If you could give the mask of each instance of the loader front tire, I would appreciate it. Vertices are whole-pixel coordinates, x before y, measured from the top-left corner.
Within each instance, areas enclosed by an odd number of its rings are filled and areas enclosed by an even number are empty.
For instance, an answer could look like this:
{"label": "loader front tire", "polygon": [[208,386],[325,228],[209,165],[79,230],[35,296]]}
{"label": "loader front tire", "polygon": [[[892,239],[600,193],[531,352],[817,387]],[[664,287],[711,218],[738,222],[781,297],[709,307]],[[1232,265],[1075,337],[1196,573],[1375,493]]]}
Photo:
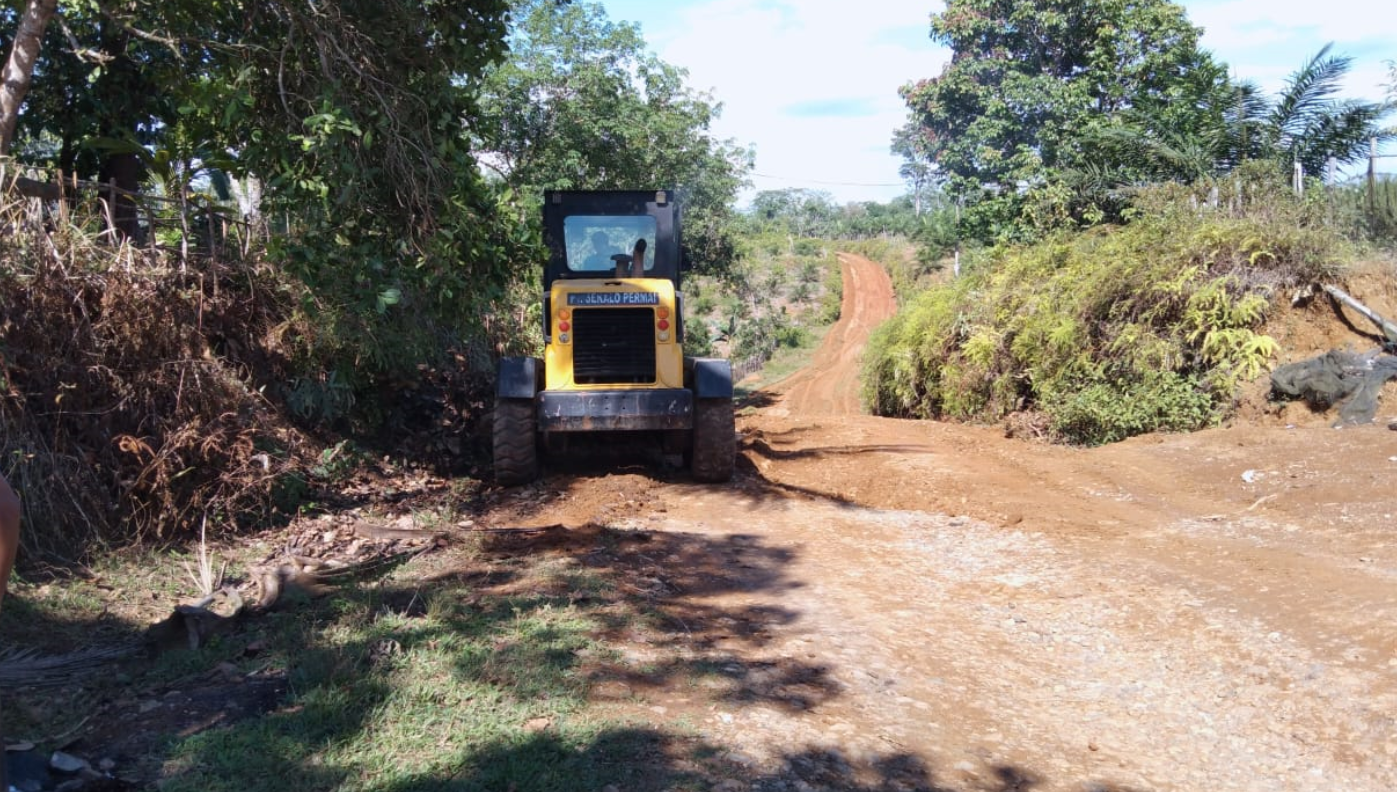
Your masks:
{"label": "loader front tire", "polygon": [[723,398],[696,399],[690,455],[691,473],[694,479],[701,482],[719,483],[728,481],[733,474],[736,452],[735,423],[732,399]]}
{"label": "loader front tire", "polygon": [[538,477],[537,420],[533,401],[528,399],[501,399],[496,400],[493,428],[493,453],[496,482],[505,485],[516,485],[531,482]]}

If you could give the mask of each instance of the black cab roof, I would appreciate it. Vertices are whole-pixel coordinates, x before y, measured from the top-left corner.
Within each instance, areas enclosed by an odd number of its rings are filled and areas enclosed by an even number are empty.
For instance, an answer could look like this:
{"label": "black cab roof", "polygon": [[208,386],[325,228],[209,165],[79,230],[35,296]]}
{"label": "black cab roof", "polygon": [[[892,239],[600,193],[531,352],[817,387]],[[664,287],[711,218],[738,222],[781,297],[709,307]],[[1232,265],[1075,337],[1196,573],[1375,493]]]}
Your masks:
{"label": "black cab roof", "polygon": [[543,212],[544,238],[549,254],[544,281],[545,290],[557,279],[613,278],[615,273],[614,254],[631,254],[638,240],[646,240],[645,277],[669,279],[678,287],[683,266],[683,253],[680,241],[680,208],[674,190],[621,190],[599,191],[550,190],[545,192]]}

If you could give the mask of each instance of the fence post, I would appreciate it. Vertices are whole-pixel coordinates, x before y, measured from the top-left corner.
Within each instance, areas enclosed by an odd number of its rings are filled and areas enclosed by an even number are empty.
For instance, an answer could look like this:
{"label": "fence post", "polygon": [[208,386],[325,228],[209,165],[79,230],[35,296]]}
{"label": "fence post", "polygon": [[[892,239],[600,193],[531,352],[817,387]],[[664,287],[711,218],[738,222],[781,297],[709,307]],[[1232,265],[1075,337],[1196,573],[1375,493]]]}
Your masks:
{"label": "fence post", "polygon": [[103,208],[107,225],[107,232],[110,233],[112,240],[119,240],[119,234],[116,230],[114,205],[116,200],[116,187],[115,178],[110,178],[107,187],[106,197],[103,202]]}
{"label": "fence post", "polygon": [[[68,199],[66,184],[66,179],[63,169],[57,170],[57,181],[59,197],[58,200],[58,211],[61,226],[66,229],[69,224]],[[76,198],[76,190],[74,190],[74,195]]]}
{"label": "fence post", "polygon": [[1370,140],[1370,150],[1369,163],[1367,175],[1368,199],[1370,218],[1375,213],[1375,190],[1377,150],[1377,138],[1373,136]]}

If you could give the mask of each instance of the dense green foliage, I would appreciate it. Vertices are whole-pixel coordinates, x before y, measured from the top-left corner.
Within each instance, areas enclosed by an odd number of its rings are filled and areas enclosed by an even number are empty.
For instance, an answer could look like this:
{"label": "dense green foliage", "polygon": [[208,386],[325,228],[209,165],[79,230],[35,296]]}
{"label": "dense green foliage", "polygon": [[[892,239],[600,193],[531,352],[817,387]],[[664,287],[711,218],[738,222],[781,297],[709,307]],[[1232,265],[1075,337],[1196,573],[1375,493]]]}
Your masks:
{"label": "dense green foliage", "polygon": [[1225,86],[1225,70],[1198,47],[1199,30],[1188,23],[1182,7],[1163,0],[1128,2],[1121,0],[1043,0],[1008,4],[993,0],[952,0],[943,12],[932,15],[931,39],[952,49],[953,57],[940,76],[905,87],[902,92],[923,135],[912,147],[936,162],[952,194],[966,198],[966,221],[975,236],[988,239],[1015,237],[1026,194],[1066,169],[1083,168],[1087,162],[1083,140],[1107,119],[1128,110],[1169,117],[1177,127],[1197,123],[1182,108],[1194,107]]}
{"label": "dense green foliage", "polygon": [[[743,214],[742,231],[749,236],[782,235],[794,238],[856,240],[876,237],[907,236],[917,233],[926,219],[926,215],[918,213],[914,196],[904,196],[885,203],[870,201],[852,202],[839,206],[828,192],[801,188],[759,191]],[[923,198],[924,208],[935,205],[940,195],[929,191]]]}
{"label": "dense green foliage", "polygon": [[561,5],[554,0],[519,0],[515,5],[509,57],[488,69],[480,85],[481,114],[470,124],[485,163],[519,198],[523,216],[531,219],[544,189],[611,189],[666,188],[682,190],[686,246],[697,266],[718,272],[732,265],[735,251],[730,229],[732,204],[750,166],[751,152],[713,136],[709,129],[721,107],[710,97],[686,86],[686,73],[651,54],[635,24],[610,22],[602,5],[584,0]]}
{"label": "dense green foliage", "polygon": [[1323,48],[1292,75],[1285,89],[1269,101],[1254,83],[1230,81],[1224,66],[1198,47],[1199,30],[1188,23],[1183,7],[1167,0],[1093,0],[1084,3],[1049,0],[1010,4],[989,0],[954,0],[932,18],[931,39],[951,48],[953,57],[940,76],[903,87],[912,120],[893,139],[893,151],[904,158],[904,175],[913,185],[930,176],[965,204],[963,234],[985,242],[1024,240],[1058,229],[1121,221],[1136,188],[1147,183],[1218,178],[1250,160],[1264,160],[1286,175],[1297,162],[1312,176],[1322,175],[1329,162],[1348,163],[1364,155],[1370,138],[1386,136],[1377,126],[1386,109],[1382,104],[1334,98],[1352,62]]}
{"label": "dense green foliage", "polygon": [[[892,139],[913,189],[929,177],[964,207],[951,232],[923,223],[919,263],[939,261],[951,239],[966,256],[966,275],[917,294],[929,278],[925,266],[893,268],[899,292],[911,304],[870,343],[864,394],[876,412],[995,420],[1020,411],[1060,440],[1105,443],[1147,431],[1198,428],[1225,416],[1237,385],[1265,369],[1277,346],[1260,332],[1275,286],[1319,279],[1339,260],[1339,237],[1384,241],[1383,186],[1313,189],[1330,163],[1350,163],[1365,155],[1387,106],[1335,98],[1352,61],[1323,48],[1300,68],[1274,98],[1265,97],[1253,83],[1229,80],[1225,67],[1203,51],[1182,7],[1166,0],[1000,3],[993,0],[954,0],[932,17],[931,38],[952,48],[953,58],[939,77],[903,88],[912,121]],[[1297,200],[1282,184],[1297,165],[1311,180],[1307,198]]]}
{"label": "dense green foliage", "polygon": [[1352,65],[1352,58],[1331,55],[1327,45],[1288,78],[1286,88],[1269,101],[1254,83],[1243,81],[1206,97],[1206,103],[1190,109],[1192,123],[1182,126],[1169,114],[1146,110],[1123,113],[1094,132],[1095,138],[1088,143],[1102,164],[1096,175],[1122,184],[1141,179],[1189,181],[1214,178],[1252,160],[1270,161],[1283,170],[1297,163],[1307,175],[1322,176],[1330,164],[1350,164],[1367,156],[1371,139],[1389,137],[1377,128],[1386,108],[1380,103],[1334,98]]}
{"label": "dense green foliage", "polygon": [[[315,391],[339,382],[362,395],[466,338],[481,336],[480,323],[529,237],[497,213],[495,197],[480,178],[460,121],[475,114],[471,87],[488,63],[503,55],[507,7],[504,0],[295,3],[288,0],[232,0],[210,3],[63,3],[61,25],[50,25],[16,149],[22,160],[54,166],[78,177],[109,180],[134,193],[156,189],[184,200],[188,188],[212,174],[220,185],[230,176],[260,186],[259,217],[275,224],[269,253],[285,272],[305,287],[296,320],[283,340],[304,373],[291,389],[303,393],[302,404],[343,404]],[[134,239],[144,234],[134,218],[123,224],[118,201],[117,231]],[[323,410],[315,418],[334,418],[343,411]]]}
{"label": "dense green foliage", "polygon": [[1001,245],[969,265],[965,275],[922,294],[871,339],[865,362],[864,400],[880,415],[998,419],[1017,411],[1041,412],[1053,436],[1073,442],[1100,443],[1159,429],[1197,429],[1217,420],[1231,407],[1235,386],[1265,370],[1277,346],[1260,331],[1275,288],[1328,275],[1341,256],[1342,241],[1324,225],[1325,200],[1295,201],[1280,184],[1240,179],[1233,183],[1245,198],[1242,210],[1198,208],[1197,196],[1182,188],[1161,188],[1144,195],[1129,225],[1060,233],[1032,246]]}
{"label": "dense green foliage", "polygon": [[738,238],[740,253],[737,264],[719,277],[700,277],[686,282],[688,349],[705,350],[731,359],[741,372],[746,373],[770,359],[777,349],[807,347],[815,338],[817,332],[838,319],[842,287],[835,246],[827,241],[770,233],[754,233],[749,229]]}

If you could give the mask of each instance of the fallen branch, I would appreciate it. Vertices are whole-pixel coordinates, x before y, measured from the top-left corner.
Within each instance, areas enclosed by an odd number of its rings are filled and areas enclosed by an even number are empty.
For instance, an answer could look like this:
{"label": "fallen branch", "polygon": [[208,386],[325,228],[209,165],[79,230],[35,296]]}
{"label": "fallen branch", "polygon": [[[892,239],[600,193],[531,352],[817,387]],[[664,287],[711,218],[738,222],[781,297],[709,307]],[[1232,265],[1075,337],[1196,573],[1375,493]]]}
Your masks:
{"label": "fallen branch", "polygon": [[[225,588],[193,604],[177,606],[170,616],[146,629],[146,645],[154,653],[186,648],[195,651],[215,637],[231,632],[242,619],[273,610],[292,592],[308,598],[317,598],[330,593],[337,587],[355,578],[377,572],[407,561],[436,548],[434,543],[421,548],[379,556],[354,564],[337,564],[330,561],[288,554],[279,563],[266,564],[252,571],[258,592],[256,599],[249,604],[235,589]],[[233,603],[226,616],[209,608],[221,594]]]}
{"label": "fallen branch", "polygon": [[54,687],[66,685],[76,676],[91,672],[108,665],[112,662],[132,655],[140,648],[132,643],[105,647],[92,647],[57,655],[41,655],[35,650],[0,650],[0,688],[7,689],[14,687]]}
{"label": "fallen branch", "polygon": [[1389,349],[1397,348],[1397,325],[1389,321],[1357,300],[1336,287],[1326,285],[1322,287],[1332,298],[1357,311],[1377,326],[1386,340],[1386,345]]}

